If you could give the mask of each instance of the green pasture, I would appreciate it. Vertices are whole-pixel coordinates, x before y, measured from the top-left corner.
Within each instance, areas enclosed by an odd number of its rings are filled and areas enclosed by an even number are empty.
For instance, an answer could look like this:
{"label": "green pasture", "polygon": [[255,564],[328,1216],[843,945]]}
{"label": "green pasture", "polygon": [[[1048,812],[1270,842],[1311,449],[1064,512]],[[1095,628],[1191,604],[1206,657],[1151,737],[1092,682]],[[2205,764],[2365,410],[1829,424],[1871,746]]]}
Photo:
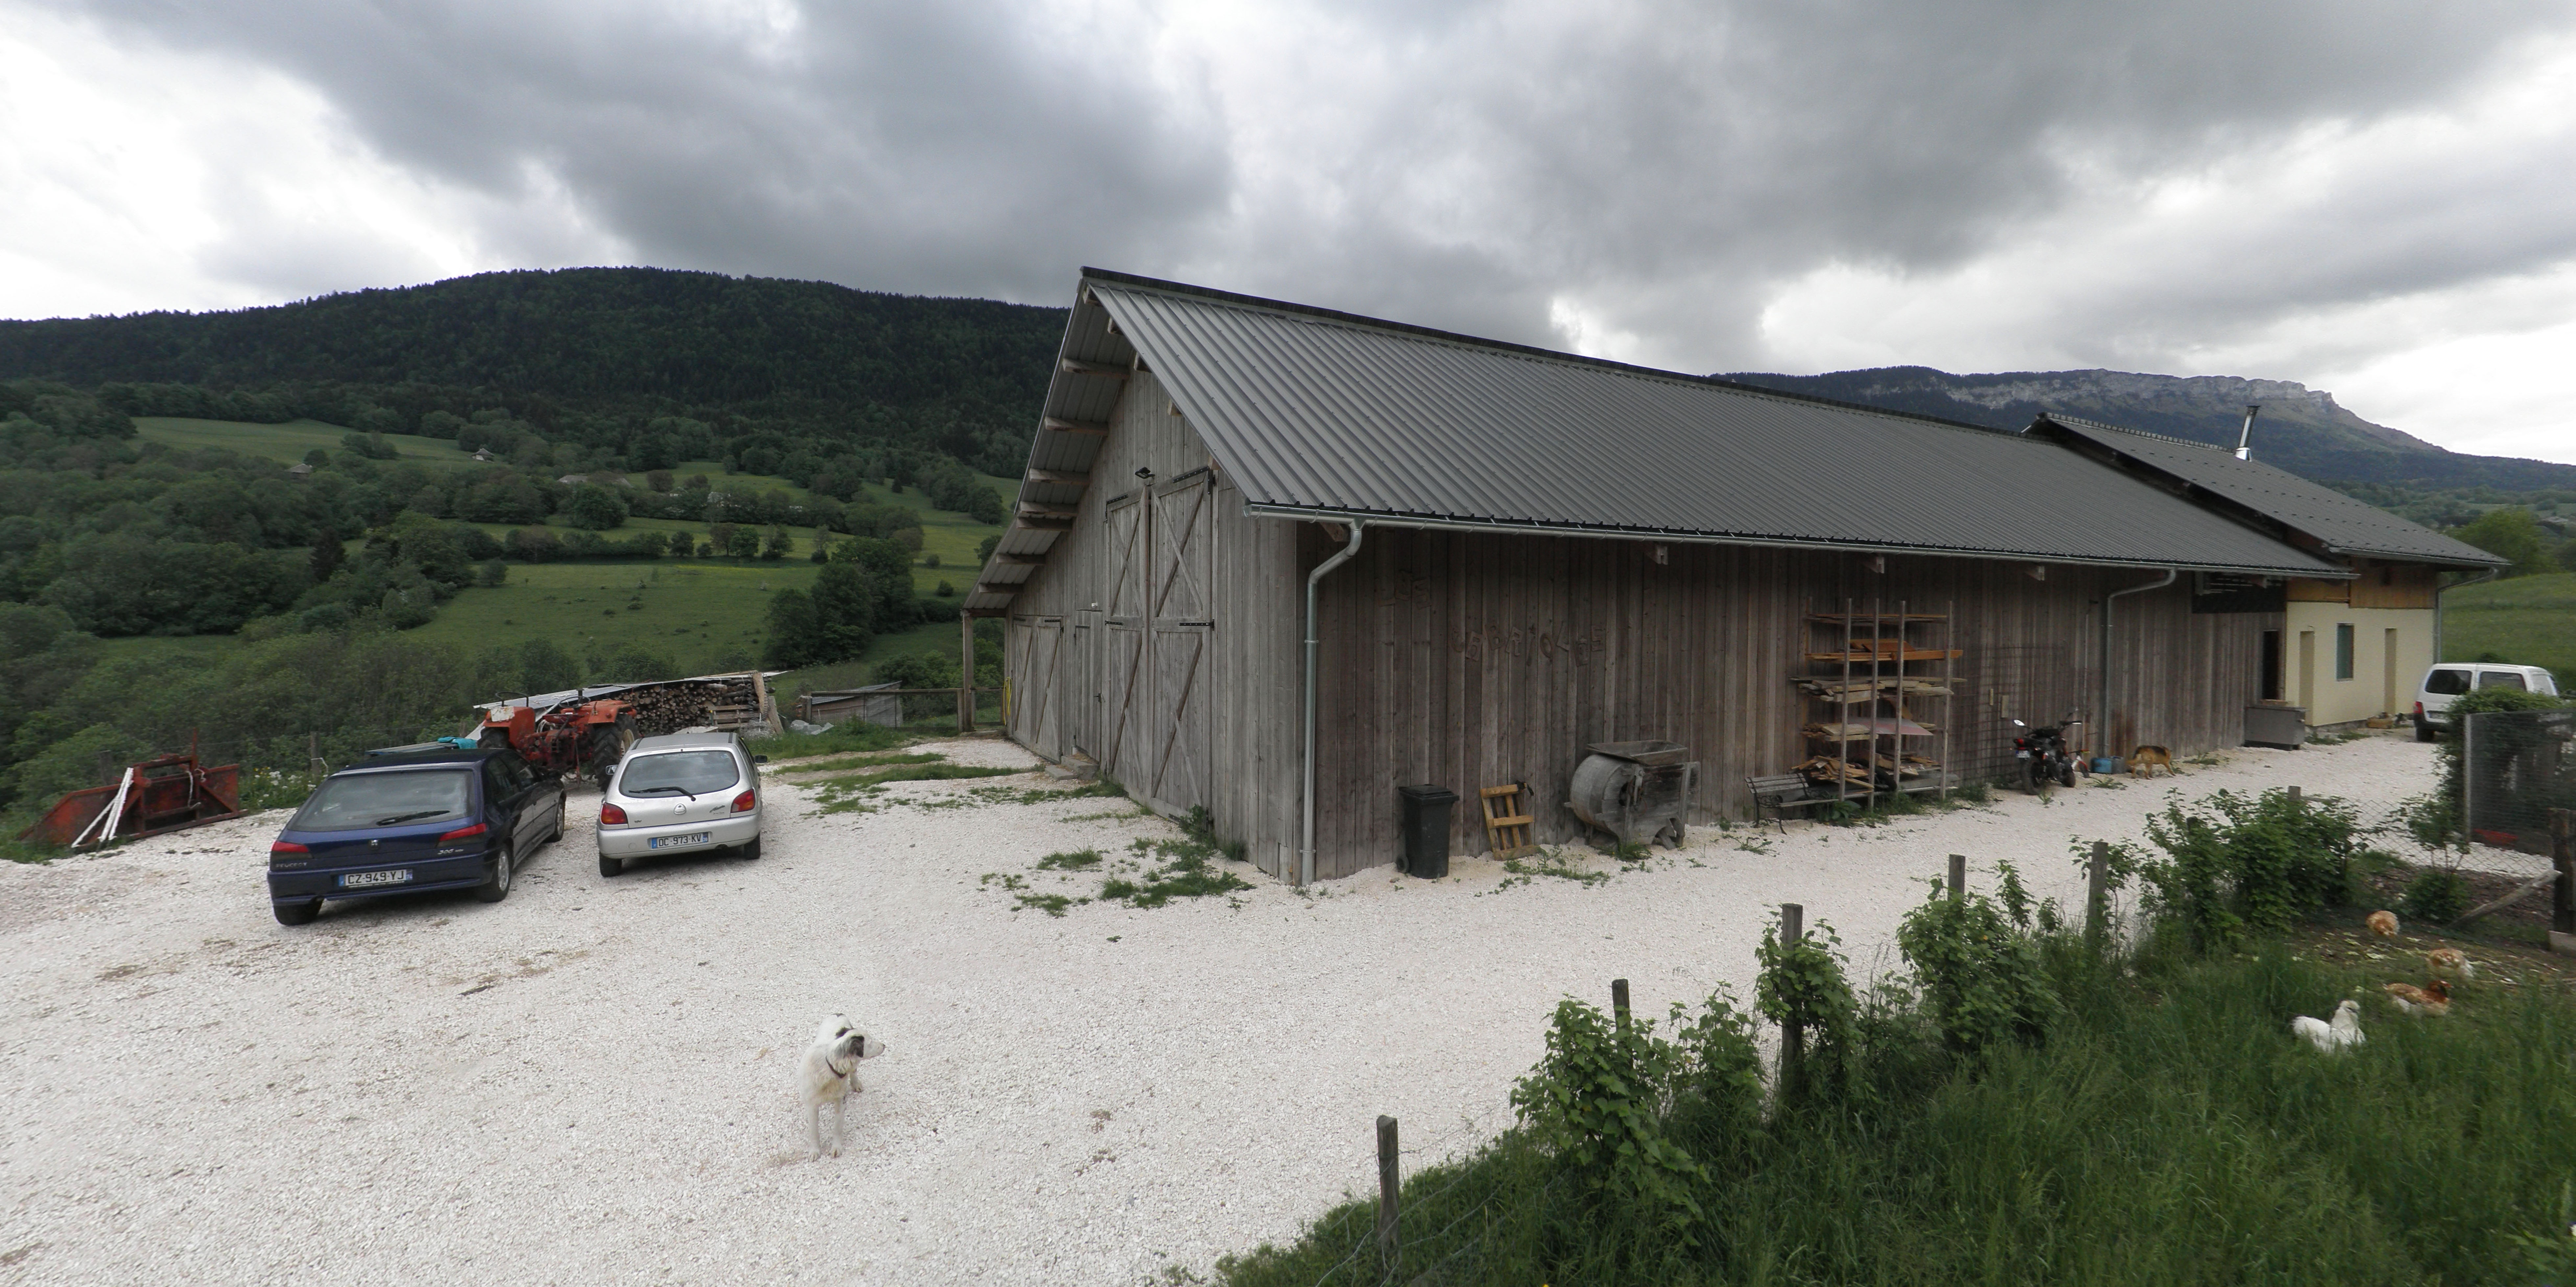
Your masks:
{"label": "green pasture", "polygon": [[2490,657],[2510,663],[2548,667],[2560,677],[2562,690],[2576,689],[2576,572],[2505,579],[2457,589],[2444,595],[2443,660],[2476,660]]}
{"label": "green pasture", "polygon": [[[342,438],[354,430],[305,418],[276,425],[166,417],[137,417],[134,421],[141,438],[180,448],[221,447],[286,463],[300,462],[309,451],[317,448],[335,452],[342,449]],[[395,448],[402,459],[428,464],[465,466],[475,464],[469,453],[459,450],[452,440],[388,433],[385,440]]]}

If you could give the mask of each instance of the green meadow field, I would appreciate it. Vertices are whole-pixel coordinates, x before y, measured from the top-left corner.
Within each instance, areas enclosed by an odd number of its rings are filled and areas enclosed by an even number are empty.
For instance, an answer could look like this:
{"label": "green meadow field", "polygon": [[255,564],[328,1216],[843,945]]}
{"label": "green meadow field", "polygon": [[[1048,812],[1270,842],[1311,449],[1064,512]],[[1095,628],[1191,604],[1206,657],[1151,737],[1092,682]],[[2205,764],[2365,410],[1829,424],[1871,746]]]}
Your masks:
{"label": "green meadow field", "polygon": [[2558,675],[2562,691],[2576,691],[2576,573],[2559,573],[2490,582],[2453,591],[2444,596],[2443,660],[2476,660],[2490,658],[2516,664],[2546,666]]}
{"label": "green meadow field", "polygon": [[[809,588],[818,569],[809,559],[817,534],[812,528],[791,528],[795,552],[775,562],[710,559],[606,560],[535,564],[510,562],[504,586],[464,588],[411,637],[479,648],[547,637],[583,659],[633,639],[670,656],[691,674],[757,657],[769,596],[781,588]],[[919,512],[924,540],[912,570],[917,594],[932,598],[943,581],[961,601],[973,582],[979,542],[1003,530],[956,512],[932,509],[917,492],[896,493],[876,483],[851,503],[904,505]],[[312,420],[268,424],[148,417],[134,421],[145,439],[179,447],[217,446],[284,462],[299,462],[310,449],[340,450],[346,428]],[[868,664],[932,649],[953,656],[960,642],[953,618],[878,638],[861,662],[823,668],[784,685],[794,691],[863,683]],[[235,645],[231,636],[107,640],[112,655],[216,654]],[[725,474],[719,461],[690,461],[673,468],[677,477],[703,473],[720,489],[778,490],[801,502],[812,495],[782,477]],[[449,440],[387,434],[404,463],[471,468],[478,463]],[[612,537],[643,530],[684,531],[703,542],[707,524],[631,517]],[[1016,494],[1016,480],[979,476],[1007,500]],[[511,530],[511,524],[471,524],[497,537]],[[559,516],[548,525],[567,531]]]}

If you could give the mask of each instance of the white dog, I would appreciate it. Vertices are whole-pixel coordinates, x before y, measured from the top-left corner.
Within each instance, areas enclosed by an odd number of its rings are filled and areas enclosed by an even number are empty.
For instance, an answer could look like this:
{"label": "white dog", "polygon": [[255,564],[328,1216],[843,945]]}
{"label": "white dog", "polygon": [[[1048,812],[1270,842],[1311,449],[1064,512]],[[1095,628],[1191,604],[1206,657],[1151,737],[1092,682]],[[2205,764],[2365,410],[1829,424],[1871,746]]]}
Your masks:
{"label": "white dog", "polygon": [[[805,1053],[799,1067],[799,1082],[808,1119],[809,1133],[817,1159],[826,1152],[838,1157],[846,1132],[844,1109],[847,1098],[862,1090],[855,1075],[859,1060],[884,1053],[884,1044],[866,1036],[845,1016],[833,1015],[819,1026],[814,1042]],[[826,1150],[820,1128],[820,1111],[828,1101],[836,1118],[833,1144]]]}

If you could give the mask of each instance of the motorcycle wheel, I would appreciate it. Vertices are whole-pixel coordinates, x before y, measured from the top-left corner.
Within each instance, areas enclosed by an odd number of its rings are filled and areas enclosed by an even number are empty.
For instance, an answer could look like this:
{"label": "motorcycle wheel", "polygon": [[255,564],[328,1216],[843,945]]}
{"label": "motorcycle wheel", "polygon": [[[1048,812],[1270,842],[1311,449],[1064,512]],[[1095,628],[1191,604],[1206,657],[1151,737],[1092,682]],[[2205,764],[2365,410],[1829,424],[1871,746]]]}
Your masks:
{"label": "motorcycle wheel", "polygon": [[2026,794],[2045,797],[2048,779],[2036,768],[2036,762],[2032,760],[2025,760],[2020,762],[2019,768],[2022,788]]}
{"label": "motorcycle wheel", "polygon": [[2061,786],[2071,789],[2076,786],[2076,766],[2071,760],[2061,764],[2059,771],[2058,781]]}

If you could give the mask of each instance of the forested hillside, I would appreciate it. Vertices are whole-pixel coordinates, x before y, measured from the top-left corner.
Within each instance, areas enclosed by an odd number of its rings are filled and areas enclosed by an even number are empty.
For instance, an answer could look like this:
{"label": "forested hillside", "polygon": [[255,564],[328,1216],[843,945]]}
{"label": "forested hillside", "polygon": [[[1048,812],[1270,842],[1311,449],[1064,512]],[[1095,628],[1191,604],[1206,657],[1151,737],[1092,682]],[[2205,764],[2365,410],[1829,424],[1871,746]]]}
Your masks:
{"label": "forested hillside", "polygon": [[1018,474],[1063,327],[1064,311],[986,301],[895,296],[818,283],[631,268],[492,273],[407,288],[363,291],[234,312],[0,322],[0,380],[42,379],[80,388],[123,414],[280,422],[304,416],[361,429],[452,436],[448,422],[499,410],[549,439],[594,450],[603,467],[653,469],[694,457],[747,461],[746,472],[797,475],[790,458],[875,460],[881,477],[891,456],[912,455],[923,468],[943,457],[1006,476]]}

